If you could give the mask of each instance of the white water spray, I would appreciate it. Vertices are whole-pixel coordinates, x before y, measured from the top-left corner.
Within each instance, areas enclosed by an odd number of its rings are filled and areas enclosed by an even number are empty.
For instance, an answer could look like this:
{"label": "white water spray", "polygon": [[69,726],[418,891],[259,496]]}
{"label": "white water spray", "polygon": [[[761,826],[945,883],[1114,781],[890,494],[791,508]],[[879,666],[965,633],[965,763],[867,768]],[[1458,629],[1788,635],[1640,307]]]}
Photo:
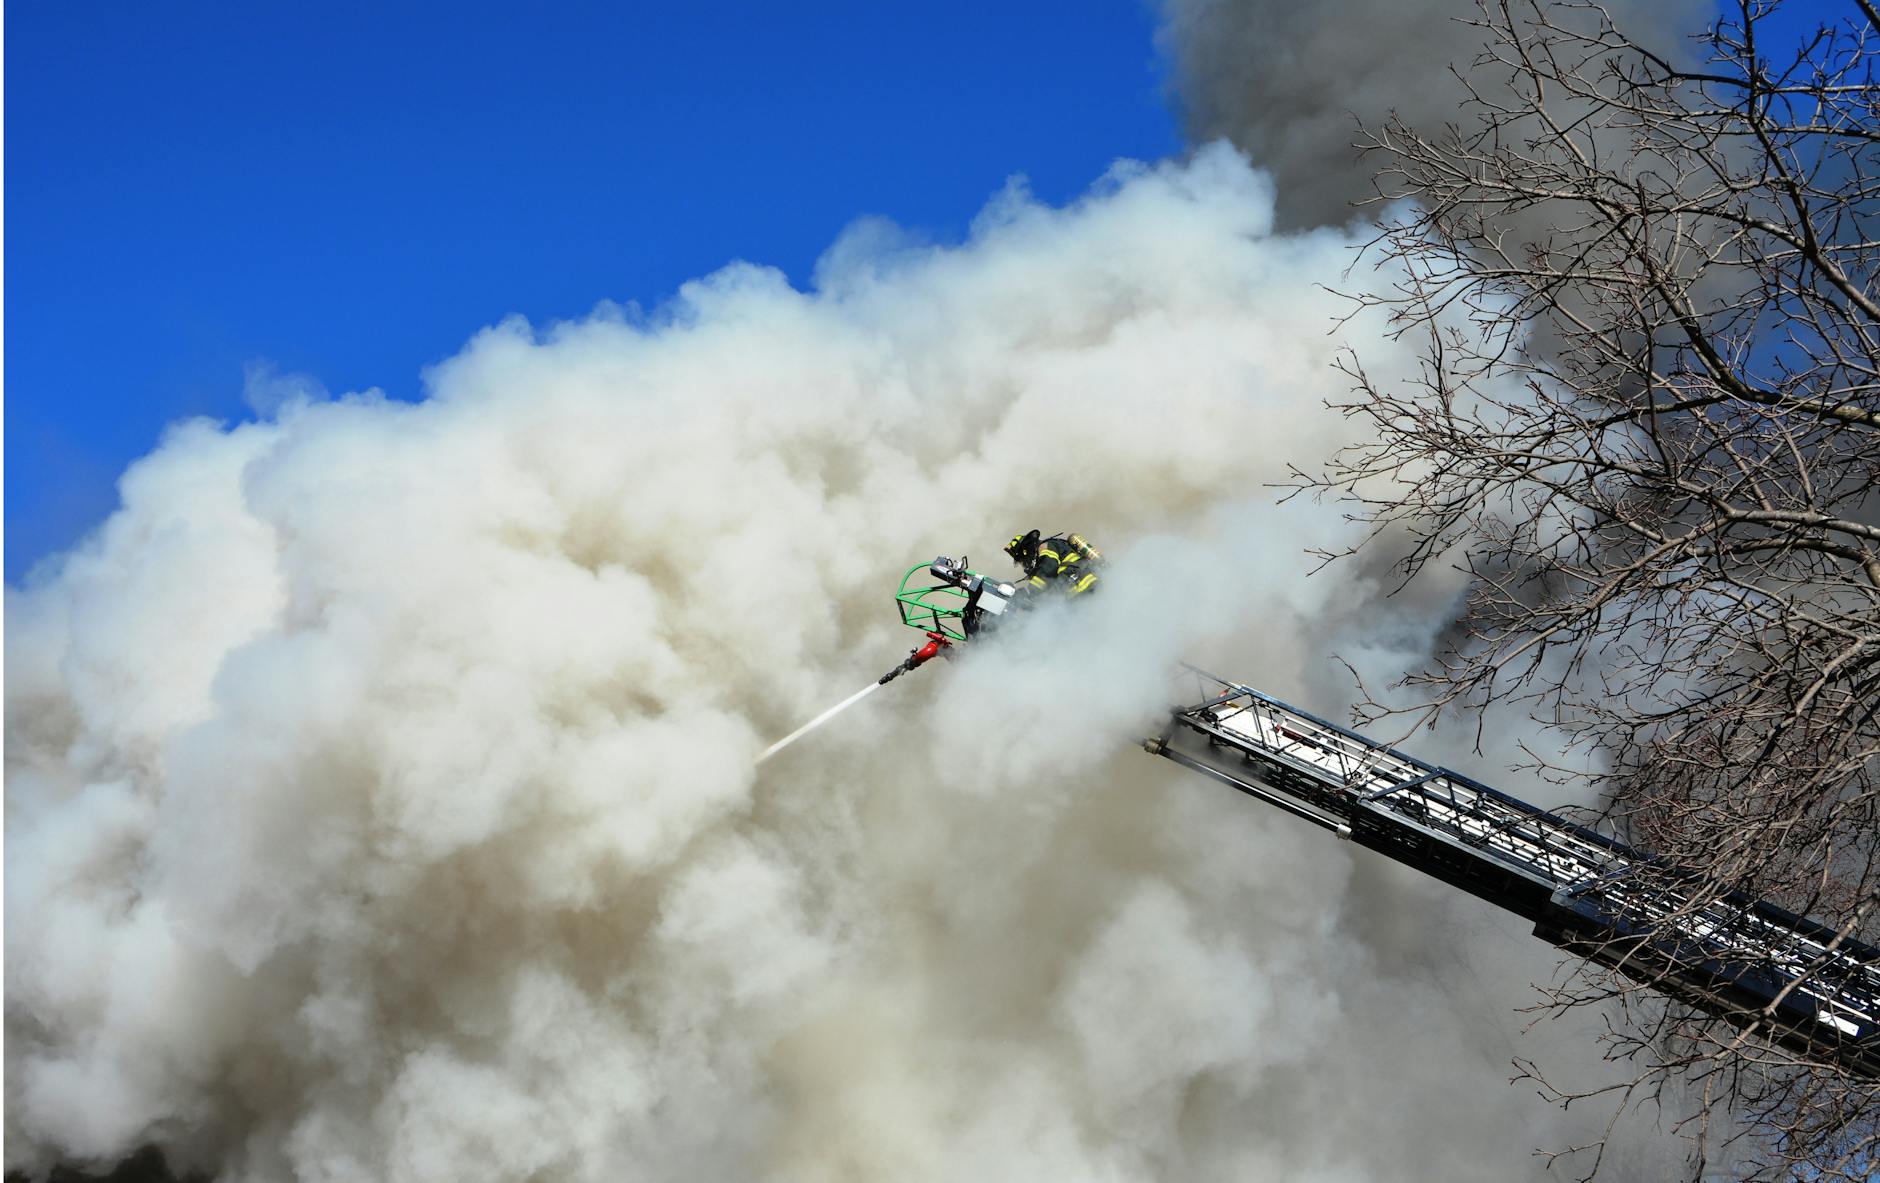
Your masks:
{"label": "white water spray", "polygon": [[759,765],[801,737],[820,726],[880,687],[882,683],[875,681],[836,705],[828,709],[782,739],[772,744],[759,755],[754,762]]}

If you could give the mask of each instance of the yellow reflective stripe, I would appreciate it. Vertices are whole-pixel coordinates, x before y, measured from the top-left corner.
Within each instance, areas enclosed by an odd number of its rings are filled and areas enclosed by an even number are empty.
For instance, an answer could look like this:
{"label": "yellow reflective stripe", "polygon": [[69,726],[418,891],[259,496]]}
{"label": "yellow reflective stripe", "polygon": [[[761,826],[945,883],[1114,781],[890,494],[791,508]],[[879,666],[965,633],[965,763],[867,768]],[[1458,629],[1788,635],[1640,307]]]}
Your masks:
{"label": "yellow reflective stripe", "polygon": [[1041,576],[1032,576],[1029,583],[1035,588],[1042,589],[1047,586],[1046,582]]}
{"label": "yellow reflective stripe", "polygon": [[1072,552],[1060,559],[1060,565],[1065,567],[1078,562],[1082,559],[1079,554]]}
{"label": "yellow reflective stripe", "polygon": [[1097,581],[1097,576],[1095,572],[1085,575],[1083,578],[1073,585],[1072,594],[1079,594],[1088,590]]}
{"label": "yellow reflective stripe", "polygon": [[1040,558],[1049,558],[1057,562],[1060,557],[1056,551],[1041,547],[1037,553]]}

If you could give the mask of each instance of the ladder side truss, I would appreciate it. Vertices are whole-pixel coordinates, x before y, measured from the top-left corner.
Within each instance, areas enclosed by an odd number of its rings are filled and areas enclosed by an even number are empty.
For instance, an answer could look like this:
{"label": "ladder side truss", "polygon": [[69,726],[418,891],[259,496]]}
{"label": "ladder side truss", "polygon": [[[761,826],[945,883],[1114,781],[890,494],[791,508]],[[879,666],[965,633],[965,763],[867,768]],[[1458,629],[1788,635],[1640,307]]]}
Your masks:
{"label": "ladder side truss", "polygon": [[1880,1078],[1880,949],[1742,893],[1684,890],[1679,878],[1644,853],[1459,774],[1416,759],[1251,689],[1188,666],[1201,688],[1192,704],[1174,709],[1162,734],[1144,745],[1149,750],[1533,921],[1535,935],[1738,1025],[1754,1024],[1771,1043],[1834,1062],[1859,1075]]}

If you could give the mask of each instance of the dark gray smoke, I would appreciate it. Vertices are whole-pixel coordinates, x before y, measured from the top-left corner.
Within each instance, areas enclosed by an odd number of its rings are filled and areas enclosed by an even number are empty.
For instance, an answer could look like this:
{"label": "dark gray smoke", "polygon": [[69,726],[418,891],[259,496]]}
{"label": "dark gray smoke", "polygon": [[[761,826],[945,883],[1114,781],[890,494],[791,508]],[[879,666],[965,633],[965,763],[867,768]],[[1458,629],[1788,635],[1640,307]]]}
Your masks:
{"label": "dark gray smoke", "polygon": [[[1467,70],[1482,46],[1480,31],[1466,22],[1480,15],[1474,0],[1354,0],[1333,4],[1296,3],[1285,0],[1163,0],[1162,44],[1176,71],[1176,96],[1192,139],[1199,142],[1225,136],[1241,147],[1277,181],[1276,221],[1281,230],[1342,223],[1352,216],[1351,204],[1372,195],[1371,174],[1354,147],[1361,126],[1375,128],[1393,111],[1415,127],[1433,130],[1455,119],[1463,91],[1450,69]],[[1701,26],[1711,10],[1705,0],[1619,0],[1604,7],[1637,38],[1670,51]]]}

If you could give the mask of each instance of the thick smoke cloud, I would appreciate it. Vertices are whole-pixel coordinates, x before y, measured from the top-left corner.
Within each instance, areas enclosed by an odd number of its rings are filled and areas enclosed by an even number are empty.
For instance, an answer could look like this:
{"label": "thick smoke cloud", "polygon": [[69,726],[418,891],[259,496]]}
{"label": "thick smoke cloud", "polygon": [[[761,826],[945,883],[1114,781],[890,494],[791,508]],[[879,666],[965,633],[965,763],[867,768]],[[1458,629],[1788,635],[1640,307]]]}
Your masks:
{"label": "thick smoke cloud", "polygon": [[[1328,282],[1349,260],[1341,234],[1274,235],[1266,178],[1222,145],[1179,165],[1124,166],[1064,211],[1004,193],[959,248],[918,248],[866,223],[830,250],[809,293],[758,266],[727,267],[652,316],[620,308],[540,331],[515,321],[486,330],[431,374],[421,404],[287,389],[260,423],[181,425],[123,477],[123,507],[85,544],[7,595],[6,1157],[9,1170],[106,1163],[153,1143],[177,1166],[236,1179],[1512,1179],[1543,1174],[1530,1148],[1588,1137],[1601,1115],[1559,1112],[1504,1084],[1523,982],[1547,976],[1553,957],[1516,925],[1142,754],[1132,746],[1165,698],[1170,661],[1191,656],[1335,712],[1334,651],[1385,673],[1422,657],[1451,609],[1442,588],[1399,602],[1360,573],[1308,580],[1301,550],[1346,537],[1335,510],[1275,503],[1263,484],[1338,442]],[[760,769],[751,760],[769,739],[886,670],[910,643],[887,600],[905,565],[967,548],[984,569],[1012,531],[1083,528],[1115,553],[1112,583],[1084,614],[1048,614],[1006,644],[901,681]],[[1413,364],[1386,342],[1367,342],[1374,369]],[[1596,1080],[1600,1066],[1568,1046],[1554,1062]]]}
{"label": "thick smoke cloud", "polygon": [[[1356,215],[1351,204],[1374,196],[1370,170],[1354,147],[1362,127],[1375,129],[1392,113],[1431,134],[1455,119],[1464,91],[1450,69],[1463,73],[1492,100],[1506,83],[1492,73],[1471,71],[1485,38],[1470,22],[1483,16],[1475,0],[1350,0],[1336,4],[1306,4],[1269,0],[1162,0],[1162,44],[1174,67],[1176,97],[1194,139],[1231,138],[1273,175],[1277,184],[1277,223],[1281,229],[1344,223]],[[1712,14],[1706,0],[1619,0],[1602,7],[1636,38],[1674,56]]]}

